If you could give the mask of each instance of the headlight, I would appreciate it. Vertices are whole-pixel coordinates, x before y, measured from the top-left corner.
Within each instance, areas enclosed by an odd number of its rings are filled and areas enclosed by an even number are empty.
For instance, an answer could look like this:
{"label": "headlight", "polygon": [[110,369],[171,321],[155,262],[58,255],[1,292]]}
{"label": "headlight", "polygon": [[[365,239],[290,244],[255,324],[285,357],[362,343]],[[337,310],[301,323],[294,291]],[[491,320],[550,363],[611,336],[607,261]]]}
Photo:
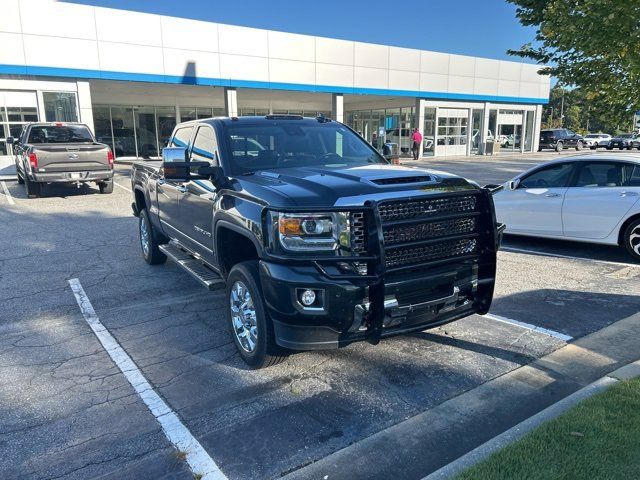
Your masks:
{"label": "headlight", "polygon": [[283,248],[292,251],[333,251],[343,248],[349,249],[350,245],[350,229],[349,214],[344,212],[329,212],[325,213],[277,213],[277,230],[280,243]]}

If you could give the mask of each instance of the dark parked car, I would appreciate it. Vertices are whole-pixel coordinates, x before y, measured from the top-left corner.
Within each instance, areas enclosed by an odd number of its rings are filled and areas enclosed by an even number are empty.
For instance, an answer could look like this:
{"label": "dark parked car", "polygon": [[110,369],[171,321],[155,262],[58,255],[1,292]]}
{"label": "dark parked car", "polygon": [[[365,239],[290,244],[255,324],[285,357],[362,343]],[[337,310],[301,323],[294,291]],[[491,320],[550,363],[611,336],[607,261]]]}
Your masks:
{"label": "dark parked car", "polygon": [[617,147],[620,151],[624,149],[631,150],[632,148],[636,148],[640,150],[640,138],[637,134],[633,133],[627,133],[625,134],[621,134],[616,136],[610,140],[608,146],[606,147],[609,151]]}
{"label": "dark parked car", "polygon": [[360,340],[376,344],[381,338],[419,331],[489,310],[494,288],[497,252],[502,228],[496,225],[491,191],[459,177],[441,172],[390,165],[371,145],[345,125],[322,118],[313,119],[296,116],[269,115],[265,117],[220,118],[192,121],[177,125],[160,162],[140,162],[133,165],[134,214],[139,217],[139,231],[143,257],[149,264],[159,264],[169,258],[209,289],[225,288],[230,331],[241,357],[254,368],[277,363],[287,351],[338,348]]}
{"label": "dark parked car", "polygon": [[539,151],[546,149],[551,149],[559,152],[566,148],[574,148],[577,150],[582,150],[586,144],[582,136],[568,129],[545,129],[540,132]]}

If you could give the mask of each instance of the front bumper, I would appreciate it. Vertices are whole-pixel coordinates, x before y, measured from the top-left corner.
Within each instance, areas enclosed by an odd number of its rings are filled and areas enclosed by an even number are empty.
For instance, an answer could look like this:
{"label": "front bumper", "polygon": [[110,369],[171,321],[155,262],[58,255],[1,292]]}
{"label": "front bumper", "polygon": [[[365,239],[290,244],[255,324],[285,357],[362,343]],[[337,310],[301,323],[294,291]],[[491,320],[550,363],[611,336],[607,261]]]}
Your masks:
{"label": "front bumper", "polygon": [[107,181],[113,178],[113,170],[99,170],[95,171],[63,172],[36,173],[32,174],[34,181],[45,183],[64,183],[87,182],[94,182]]}
{"label": "front bumper", "polygon": [[[427,274],[410,274],[401,279],[389,282],[380,289],[377,284],[359,285],[349,280],[337,280],[329,278],[312,265],[290,266],[261,260],[260,265],[261,282],[268,313],[273,321],[276,341],[282,347],[297,350],[311,350],[337,348],[354,342],[367,340],[375,344],[381,338],[418,331],[444,324],[475,313],[484,313],[488,307],[487,290],[478,287],[478,265],[464,264],[455,267],[443,266]],[[305,309],[297,300],[297,292],[301,289],[312,289],[322,292],[322,308]],[[380,297],[382,306],[381,331],[375,332],[371,329],[376,314],[376,296]],[[485,278],[482,283],[493,286],[494,278]]]}

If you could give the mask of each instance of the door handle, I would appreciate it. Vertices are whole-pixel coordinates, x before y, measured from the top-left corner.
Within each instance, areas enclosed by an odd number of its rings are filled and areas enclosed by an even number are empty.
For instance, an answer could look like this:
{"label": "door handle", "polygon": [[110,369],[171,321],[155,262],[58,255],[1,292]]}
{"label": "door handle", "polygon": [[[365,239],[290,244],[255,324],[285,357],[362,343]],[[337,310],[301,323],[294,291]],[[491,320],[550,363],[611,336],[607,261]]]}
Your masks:
{"label": "door handle", "polygon": [[176,189],[180,192],[184,194],[188,192],[188,191],[187,187],[183,185],[184,186],[180,186]]}
{"label": "door handle", "polygon": [[549,193],[545,194],[545,197],[551,198],[556,197],[560,197],[561,195],[557,193]]}
{"label": "door handle", "polygon": [[624,191],[619,194],[622,197],[633,197],[638,196],[638,193],[636,192],[628,192]]}

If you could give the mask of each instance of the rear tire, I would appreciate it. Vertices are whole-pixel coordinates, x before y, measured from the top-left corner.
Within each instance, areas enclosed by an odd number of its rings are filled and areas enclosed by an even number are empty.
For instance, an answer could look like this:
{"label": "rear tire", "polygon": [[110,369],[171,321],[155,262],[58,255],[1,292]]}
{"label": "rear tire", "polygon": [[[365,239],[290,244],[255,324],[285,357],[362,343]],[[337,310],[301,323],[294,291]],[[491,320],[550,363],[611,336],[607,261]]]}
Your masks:
{"label": "rear tire", "polygon": [[239,263],[232,268],[228,276],[226,284],[229,324],[233,340],[241,357],[251,368],[258,369],[273,366],[283,361],[286,357],[286,351],[276,344],[273,323],[266,311],[259,277],[257,261],[253,260]]}
{"label": "rear tire", "polygon": [[623,242],[625,247],[627,251],[636,261],[640,262],[640,217],[630,223],[627,227],[623,235]]}
{"label": "rear tire", "polygon": [[37,182],[31,181],[27,175],[24,179],[26,190],[27,196],[30,198],[36,198],[41,196],[42,190],[42,184]]}
{"label": "rear tire", "polygon": [[142,209],[139,216],[139,231],[140,241],[143,257],[148,264],[153,265],[165,263],[167,258],[159,249],[158,237],[160,237],[151,223],[148,213],[146,209]]}
{"label": "rear tire", "polygon": [[596,150],[597,147],[591,146],[590,149],[592,150]]}
{"label": "rear tire", "polygon": [[16,168],[17,181],[19,185],[20,183],[21,185],[25,183],[24,179],[21,175],[19,170]]}
{"label": "rear tire", "polygon": [[109,194],[113,193],[114,187],[114,183],[113,179],[110,180],[98,183],[98,186],[101,194]]}
{"label": "rear tire", "polygon": [[555,147],[555,151],[559,153],[563,150],[563,144],[560,140],[556,145]]}

